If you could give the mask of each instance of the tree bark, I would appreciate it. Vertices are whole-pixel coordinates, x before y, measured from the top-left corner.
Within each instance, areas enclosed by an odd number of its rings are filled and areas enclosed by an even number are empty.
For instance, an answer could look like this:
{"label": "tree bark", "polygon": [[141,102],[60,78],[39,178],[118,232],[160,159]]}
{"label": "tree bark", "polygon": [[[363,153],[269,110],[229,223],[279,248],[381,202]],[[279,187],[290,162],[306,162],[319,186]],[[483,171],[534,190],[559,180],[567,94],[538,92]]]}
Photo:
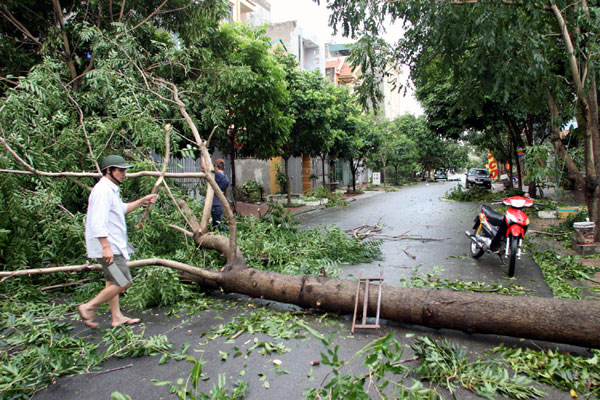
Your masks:
{"label": "tree bark", "polygon": [[322,171],[322,184],[324,188],[326,187],[325,170],[325,159],[326,155],[325,154],[321,154],[320,159],[321,157]]}
{"label": "tree bark", "polygon": [[229,155],[230,160],[231,178],[231,185],[230,183],[231,191],[232,195],[231,196],[233,207],[234,212],[236,212],[237,206],[236,191],[236,168],[235,164],[236,154],[234,149]]}
{"label": "tree bark", "polygon": [[523,176],[518,156],[518,148],[522,143],[518,129],[515,123],[508,118],[506,118],[506,124],[508,129],[510,140],[510,144],[511,148],[510,151],[516,162],[518,181],[518,188],[521,192],[523,189],[523,184],[522,180]]}
{"label": "tree bark", "polygon": [[356,173],[358,169],[358,165],[360,161],[357,161],[356,164],[353,158],[350,158],[349,160],[351,173],[352,175],[352,185],[353,191],[355,194],[356,190]]}
{"label": "tree bark", "polygon": [[289,157],[284,157],[284,166],[286,182],[285,183],[286,187],[285,189],[287,196],[287,206],[291,206],[292,203],[291,198],[291,188],[289,172],[289,161],[290,157],[288,156]]}

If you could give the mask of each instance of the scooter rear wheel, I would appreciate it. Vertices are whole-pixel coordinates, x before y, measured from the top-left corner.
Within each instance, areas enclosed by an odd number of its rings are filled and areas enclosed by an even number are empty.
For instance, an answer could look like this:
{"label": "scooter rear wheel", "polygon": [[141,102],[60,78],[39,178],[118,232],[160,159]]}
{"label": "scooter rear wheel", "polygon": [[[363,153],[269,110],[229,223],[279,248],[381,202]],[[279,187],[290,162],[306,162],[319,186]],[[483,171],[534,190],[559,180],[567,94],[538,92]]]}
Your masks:
{"label": "scooter rear wheel", "polygon": [[515,236],[511,236],[507,239],[510,240],[510,254],[508,275],[509,277],[513,277],[515,273],[516,263],[517,254],[518,250],[519,237]]}
{"label": "scooter rear wheel", "polygon": [[[481,257],[484,253],[484,250],[480,247],[472,240],[471,239],[470,246],[470,252],[472,257],[476,259]],[[473,232],[473,236],[475,236],[476,232],[477,231]]]}

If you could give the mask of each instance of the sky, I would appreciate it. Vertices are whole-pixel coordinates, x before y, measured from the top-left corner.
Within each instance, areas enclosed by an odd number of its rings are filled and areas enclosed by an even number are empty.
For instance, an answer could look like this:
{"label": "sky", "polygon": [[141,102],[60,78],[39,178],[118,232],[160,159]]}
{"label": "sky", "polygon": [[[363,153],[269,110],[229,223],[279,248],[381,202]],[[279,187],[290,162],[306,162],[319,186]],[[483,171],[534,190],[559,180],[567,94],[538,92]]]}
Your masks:
{"label": "sky", "polygon": [[[328,26],[328,21],[330,12],[325,5],[326,0],[322,0],[318,6],[314,0],[270,0],[271,6],[271,21],[278,22],[293,20],[297,20],[304,30],[311,30],[316,33],[324,41],[331,41],[335,43],[350,43],[351,39],[342,37],[341,35],[334,36],[332,28]],[[402,103],[402,108],[401,113],[408,113],[416,115],[422,115],[423,111],[410,89]],[[394,41],[401,35],[401,31],[398,27],[390,26],[386,38],[389,41]],[[408,77],[408,69],[402,68],[403,76]]]}

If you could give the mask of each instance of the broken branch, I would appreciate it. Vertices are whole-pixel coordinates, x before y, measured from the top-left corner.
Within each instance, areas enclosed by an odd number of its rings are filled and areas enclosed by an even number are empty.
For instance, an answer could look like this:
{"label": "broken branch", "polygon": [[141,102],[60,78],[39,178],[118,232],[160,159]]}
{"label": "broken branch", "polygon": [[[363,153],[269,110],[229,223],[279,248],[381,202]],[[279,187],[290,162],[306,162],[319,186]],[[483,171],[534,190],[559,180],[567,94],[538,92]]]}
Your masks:
{"label": "broken branch", "polygon": [[[222,278],[222,273],[211,271],[175,261],[157,258],[151,258],[132,261],[128,261],[128,267],[133,268],[154,265],[158,265],[168,267],[190,273],[208,280],[216,282],[220,282]],[[4,280],[12,277],[25,276],[63,272],[79,272],[89,270],[102,270],[101,264],[92,264],[86,263],[82,265],[42,268],[36,268],[12,271],[0,271],[0,276]]]}
{"label": "broken branch", "polygon": [[[170,154],[170,148],[169,133],[171,128],[171,124],[166,124],[164,130],[165,128],[165,154],[162,167],[160,174],[153,187],[151,194],[157,194],[164,179],[165,174],[168,166]],[[139,229],[144,226],[144,222],[153,204],[149,204],[146,208],[140,220],[135,228]]]}

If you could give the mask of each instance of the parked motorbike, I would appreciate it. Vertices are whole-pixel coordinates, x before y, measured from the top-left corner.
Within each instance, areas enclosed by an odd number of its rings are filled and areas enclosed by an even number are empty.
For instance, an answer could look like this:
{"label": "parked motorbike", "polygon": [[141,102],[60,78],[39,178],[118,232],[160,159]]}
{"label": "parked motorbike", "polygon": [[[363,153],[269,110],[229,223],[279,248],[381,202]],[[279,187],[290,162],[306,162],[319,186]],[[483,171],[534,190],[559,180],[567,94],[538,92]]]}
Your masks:
{"label": "parked motorbike", "polygon": [[500,214],[487,205],[481,205],[478,215],[475,219],[472,234],[467,231],[464,233],[471,239],[470,250],[472,257],[476,259],[482,256],[485,252],[489,252],[498,254],[503,265],[505,263],[500,250],[504,244],[504,258],[509,259],[508,277],[513,277],[515,272],[516,260],[520,259],[523,240],[529,224],[529,217],[522,209],[526,207],[530,207],[534,205],[534,200],[520,196],[513,196],[491,204],[503,204],[509,206],[504,215]]}

